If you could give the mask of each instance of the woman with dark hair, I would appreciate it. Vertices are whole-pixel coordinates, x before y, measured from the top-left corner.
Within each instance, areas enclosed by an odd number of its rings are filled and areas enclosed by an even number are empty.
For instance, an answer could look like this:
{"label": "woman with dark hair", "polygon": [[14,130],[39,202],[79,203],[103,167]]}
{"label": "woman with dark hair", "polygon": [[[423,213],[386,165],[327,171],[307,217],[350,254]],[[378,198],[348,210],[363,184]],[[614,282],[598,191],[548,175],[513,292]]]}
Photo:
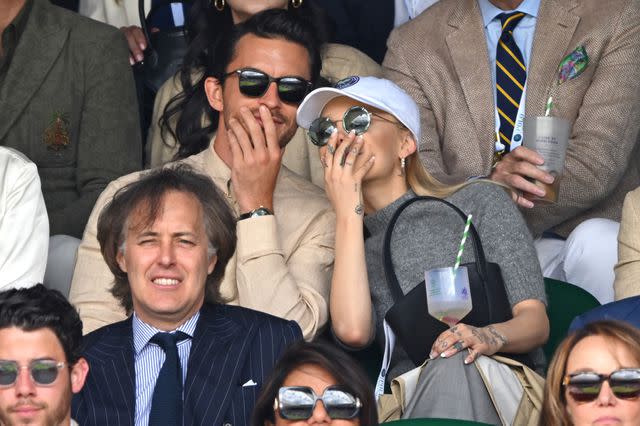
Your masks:
{"label": "woman with dark hair", "polygon": [[[190,24],[193,37],[180,72],[162,86],[157,95],[147,142],[147,164],[153,167],[174,159],[181,158],[200,152],[208,146],[213,136],[217,123],[217,116],[206,101],[204,82],[206,76],[203,72],[219,38],[228,36],[232,26],[243,21],[261,11],[271,8],[285,9],[305,20],[316,29],[317,38],[324,44],[327,38],[322,11],[309,0],[272,0],[264,1],[220,0],[204,2],[197,0],[190,10]],[[381,76],[380,66],[360,51],[345,45],[325,43],[322,50],[322,78],[331,84],[350,74]],[[319,185],[323,186],[323,172],[317,161],[315,152],[310,156],[304,132],[300,130],[292,139],[284,155],[283,162],[288,168]]]}
{"label": "woman with dark hair", "polygon": [[624,322],[607,320],[594,322],[570,335],[559,345],[549,366],[545,386],[545,394],[539,425],[546,426],[594,425],[593,424],[626,426],[640,424],[640,330]]}
{"label": "woman with dark hair", "polygon": [[301,341],[290,346],[277,362],[269,379],[264,385],[253,412],[252,426],[274,426],[321,423],[336,426],[374,426],[378,425],[376,406],[371,386],[365,374],[353,360],[338,348],[320,343],[308,343]]}

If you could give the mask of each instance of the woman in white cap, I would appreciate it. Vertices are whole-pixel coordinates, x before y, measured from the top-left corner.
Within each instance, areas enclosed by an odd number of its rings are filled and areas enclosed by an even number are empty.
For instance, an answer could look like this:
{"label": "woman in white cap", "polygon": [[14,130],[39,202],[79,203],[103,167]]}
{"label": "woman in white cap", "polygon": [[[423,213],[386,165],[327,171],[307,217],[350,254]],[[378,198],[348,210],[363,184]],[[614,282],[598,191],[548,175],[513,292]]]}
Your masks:
{"label": "woman in white cap", "polygon": [[[491,401],[477,369],[470,366],[480,355],[507,354],[527,354],[535,369],[541,370],[545,360],[540,347],[546,340],[549,332],[544,286],[531,236],[517,208],[502,187],[481,179],[454,186],[438,183],[424,168],[418,154],[417,143],[420,139],[420,120],[417,106],[405,92],[389,80],[355,76],[343,80],[334,87],[317,89],[307,96],[298,110],[298,124],[309,130],[309,136],[320,149],[320,158],[325,169],[325,189],[337,215],[335,257],[330,303],[333,332],[340,342],[351,347],[362,348],[374,340],[385,349],[383,319],[398,300],[393,297],[388,278],[395,276],[404,296],[420,284],[428,270],[454,265],[465,226],[464,216],[471,214],[488,262],[498,264],[506,292],[505,303],[510,319],[477,327],[462,322],[435,335],[434,341],[424,343],[425,358],[432,359],[421,372],[414,397],[406,405],[403,417],[431,417],[467,419],[494,424],[504,421]],[[393,350],[387,341],[387,355],[392,361],[383,368],[387,381],[422,364],[408,347],[411,339],[404,339]],[[440,198],[458,207],[463,214],[442,203],[423,201],[412,203],[396,219],[390,238],[390,260],[385,267],[384,236],[394,215],[403,204],[421,195]],[[490,310],[500,297],[491,295],[488,304],[479,305],[472,286],[473,311]],[[475,251],[469,241],[460,261],[464,264],[475,261]],[[424,317],[409,318],[416,324],[415,336],[419,336]],[[421,303],[426,306],[424,289]]]}

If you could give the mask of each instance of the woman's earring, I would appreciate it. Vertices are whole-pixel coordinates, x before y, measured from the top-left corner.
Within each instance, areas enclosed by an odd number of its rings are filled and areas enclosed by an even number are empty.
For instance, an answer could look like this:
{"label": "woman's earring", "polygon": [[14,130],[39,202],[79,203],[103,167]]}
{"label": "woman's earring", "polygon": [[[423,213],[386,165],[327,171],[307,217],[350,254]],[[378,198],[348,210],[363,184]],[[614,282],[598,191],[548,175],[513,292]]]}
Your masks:
{"label": "woman's earring", "polygon": [[404,157],[400,159],[401,171],[401,175],[404,176],[405,174],[406,160]]}
{"label": "woman's earring", "polygon": [[222,11],[224,10],[225,4],[225,0],[213,0],[213,4],[216,9],[221,12]]}
{"label": "woman's earring", "polygon": [[293,8],[298,8],[302,5],[303,1],[304,0],[291,0],[291,4]]}

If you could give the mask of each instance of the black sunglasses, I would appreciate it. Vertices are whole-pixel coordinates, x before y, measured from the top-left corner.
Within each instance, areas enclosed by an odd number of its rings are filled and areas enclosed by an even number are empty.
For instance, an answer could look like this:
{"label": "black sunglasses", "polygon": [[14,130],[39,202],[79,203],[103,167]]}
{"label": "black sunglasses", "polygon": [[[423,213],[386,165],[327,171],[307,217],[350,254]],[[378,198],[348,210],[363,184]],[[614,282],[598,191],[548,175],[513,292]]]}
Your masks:
{"label": "black sunglasses", "polygon": [[277,409],[281,417],[288,420],[304,420],[308,419],[312,416],[316,404],[318,400],[322,401],[325,409],[330,418],[335,419],[351,419],[355,417],[359,414],[361,407],[361,401],[351,393],[340,386],[331,386],[326,388],[321,396],[317,396],[312,388],[304,386],[286,386],[279,389],[278,396],[274,402],[274,410]]}
{"label": "black sunglasses", "polygon": [[570,396],[577,402],[590,402],[596,400],[600,392],[604,381],[607,381],[614,395],[620,399],[634,399],[640,397],[640,369],[620,369],[608,375],[600,374],[593,372],[582,372],[566,375],[563,382]]}
{"label": "black sunglasses", "polygon": [[50,359],[40,359],[31,361],[28,365],[20,366],[16,361],[4,360],[0,360],[0,388],[5,387],[9,387],[14,385],[21,369],[27,368],[33,381],[37,385],[45,386],[53,384],[58,376],[58,371],[63,368],[66,364],[65,362],[60,362]]}
{"label": "black sunglasses", "polygon": [[237,73],[239,84],[239,89],[242,94],[249,97],[257,98],[263,96],[267,91],[271,82],[276,82],[279,98],[284,102],[297,104],[300,103],[312,88],[312,83],[298,76],[286,76],[275,78],[258,69],[250,68],[242,68],[226,73],[225,78]]}
{"label": "black sunglasses", "polygon": [[[353,106],[346,111],[343,116],[342,121],[343,128],[345,132],[354,131],[356,135],[360,135],[366,132],[370,126],[371,122],[371,117],[374,116],[388,122],[401,126],[402,124],[379,115],[368,111],[367,109],[361,106]],[[319,147],[326,145],[332,134],[338,130],[337,123],[326,117],[317,117],[311,124],[308,131],[308,134],[313,144]]]}

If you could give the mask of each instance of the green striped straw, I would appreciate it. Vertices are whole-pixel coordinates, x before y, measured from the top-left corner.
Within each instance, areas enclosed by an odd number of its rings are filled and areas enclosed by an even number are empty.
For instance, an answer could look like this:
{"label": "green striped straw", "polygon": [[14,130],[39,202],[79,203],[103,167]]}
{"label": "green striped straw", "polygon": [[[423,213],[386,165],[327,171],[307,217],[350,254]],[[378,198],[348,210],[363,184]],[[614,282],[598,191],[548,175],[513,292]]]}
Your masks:
{"label": "green striped straw", "polygon": [[455,275],[460,265],[463,252],[468,233],[471,223],[472,218],[472,214],[469,214],[467,218],[462,238],[457,255],[455,263],[453,270],[454,275]]}
{"label": "green striped straw", "polygon": [[550,95],[546,104],[545,111],[545,116],[549,116],[553,107],[553,99]]}

